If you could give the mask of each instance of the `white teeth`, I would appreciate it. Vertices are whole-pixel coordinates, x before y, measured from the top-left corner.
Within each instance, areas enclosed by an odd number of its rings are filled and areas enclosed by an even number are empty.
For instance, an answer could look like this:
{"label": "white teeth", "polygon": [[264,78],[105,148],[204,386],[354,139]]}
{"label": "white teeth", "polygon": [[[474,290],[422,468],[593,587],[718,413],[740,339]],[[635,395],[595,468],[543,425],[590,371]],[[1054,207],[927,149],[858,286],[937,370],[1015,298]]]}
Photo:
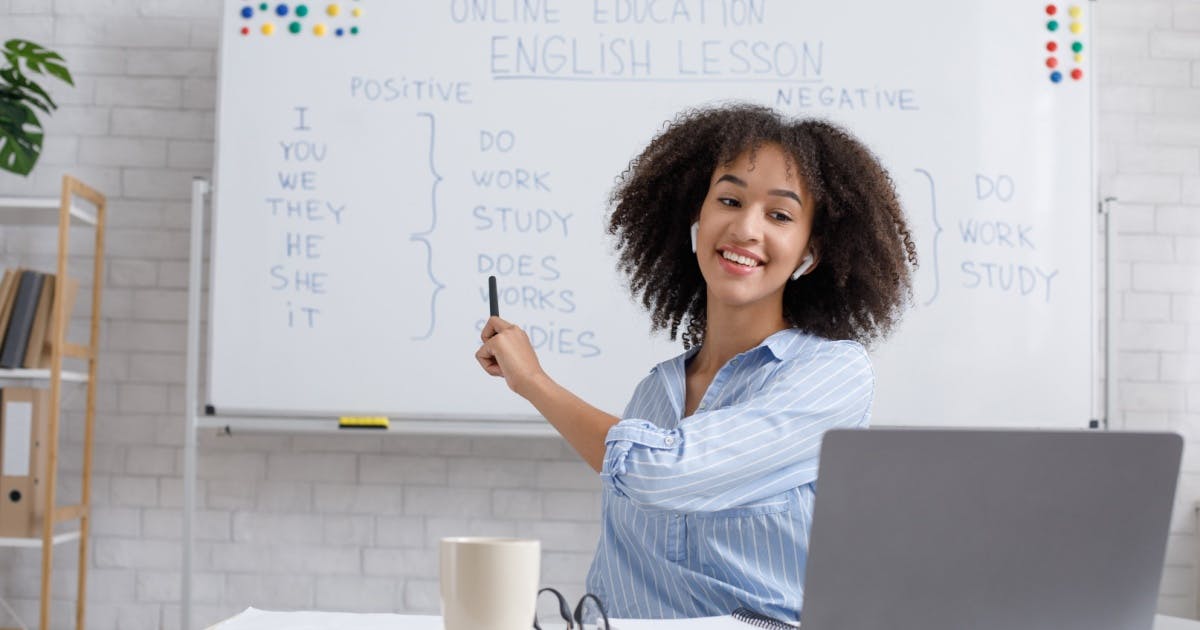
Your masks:
{"label": "white teeth", "polygon": [[748,267],[755,267],[758,265],[758,261],[748,257],[738,255],[728,251],[723,251],[722,256],[726,259]]}

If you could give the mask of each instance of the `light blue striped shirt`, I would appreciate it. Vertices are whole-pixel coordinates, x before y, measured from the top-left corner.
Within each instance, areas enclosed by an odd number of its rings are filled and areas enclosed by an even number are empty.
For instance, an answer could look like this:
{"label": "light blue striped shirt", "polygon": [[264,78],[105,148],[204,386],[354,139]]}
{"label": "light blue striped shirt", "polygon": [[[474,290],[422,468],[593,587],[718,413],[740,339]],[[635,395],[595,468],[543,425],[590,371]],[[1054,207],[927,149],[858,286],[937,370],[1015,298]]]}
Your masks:
{"label": "light blue striped shirt", "polygon": [[787,328],[721,366],[693,415],[682,419],[685,396],[685,366],[698,347],[657,366],[637,387],[621,421],[609,431],[602,472],[602,534],[588,578],[588,589],[600,597],[611,616],[627,618],[671,618],[725,615],[742,605],[784,619],[797,620],[802,606],[804,575],[821,437],[830,428],[867,426],[874,389],[873,369],[862,345],[852,341],[832,341]]}

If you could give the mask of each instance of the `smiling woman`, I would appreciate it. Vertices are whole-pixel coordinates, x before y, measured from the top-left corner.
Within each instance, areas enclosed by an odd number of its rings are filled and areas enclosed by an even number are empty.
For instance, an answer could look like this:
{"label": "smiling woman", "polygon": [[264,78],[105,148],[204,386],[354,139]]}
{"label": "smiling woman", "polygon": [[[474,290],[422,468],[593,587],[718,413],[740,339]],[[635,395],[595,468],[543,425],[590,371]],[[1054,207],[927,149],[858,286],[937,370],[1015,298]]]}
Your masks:
{"label": "smiling woman", "polygon": [[603,478],[602,532],[587,584],[618,618],[668,618],[722,615],[742,606],[794,621],[800,617],[820,440],[828,429],[868,425],[874,392],[873,370],[863,345],[884,336],[897,323],[908,296],[915,250],[890,178],[871,153],[846,131],[823,122],[787,120],[766,107],[730,106],[684,113],[634,160],[615,189],[609,226],[632,291],[650,312],[653,327],[682,335],[687,351],[654,367],[637,388],[621,417],[610,415],[579,399],[545,375],[525,331],[495,316],[487,321],[476,357],[481,366],[533,404]]}
{"label": "smiling woman", "polygon": [[845,130],[826,122],[810,120],[788,121],[770,109],[754,106],[738,106],[687,113],[654,140],[634,162],[613,195],[609,231],[616,236],[622,271],[628,275],[632,290],[650,312],[654,329],[667,329],[673,340],[682,327],[684,346],[696,346],[704,340],[708,297],[703,253],[698,255],[700,266],[690,262],[688,229],[712,203],[740,205],[746,190],[723,176],[747,172],[767,154],[763,167],[781,187],[802,197],[799,201],[775,194],[774,199],[798,205],[811,226],[814,254],[820,263],[800,280],[781,285],[784,317],[794,326],[830,339],[846,339],[868,344],[890,333],[906,304],[916,253],[891,179],[872,153]]}

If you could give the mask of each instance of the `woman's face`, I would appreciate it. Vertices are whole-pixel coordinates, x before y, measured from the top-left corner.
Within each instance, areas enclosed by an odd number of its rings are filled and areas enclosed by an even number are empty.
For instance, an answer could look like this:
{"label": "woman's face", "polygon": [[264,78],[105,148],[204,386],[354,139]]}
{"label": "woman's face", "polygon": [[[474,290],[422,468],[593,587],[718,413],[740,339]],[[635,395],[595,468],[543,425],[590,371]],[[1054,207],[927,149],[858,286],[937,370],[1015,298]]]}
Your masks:
{"label": "woman's face", "polygon": [[710,308],[714,300],[729,306],[767,305],[774,300],[782,310],[783,289],[806,254],[813,223],[813,204],[795,166],[779,144],[766,144],[752,152],[747,150],[728,165],[718,165],[712,176],[708,193],[701,208],[696,253],[701,270],[708,286]]}

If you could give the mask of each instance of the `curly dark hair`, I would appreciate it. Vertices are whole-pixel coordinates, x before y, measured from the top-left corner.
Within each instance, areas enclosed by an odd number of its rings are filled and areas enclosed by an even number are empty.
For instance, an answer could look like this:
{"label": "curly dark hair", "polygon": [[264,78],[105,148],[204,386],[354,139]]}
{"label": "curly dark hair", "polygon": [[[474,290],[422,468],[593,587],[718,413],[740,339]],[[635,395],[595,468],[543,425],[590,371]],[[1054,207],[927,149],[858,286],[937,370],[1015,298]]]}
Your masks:
{"label": "curly dark hair", "polygon": [[867,345],[888,335],[911,299],[911,270],[917,266],[916,250],[891,178],[870,150],[843,128],[820,120],[789,120],[770,108],[742,103],[683,112],[652,140],[619,178],[612,195],[608,232],[615,236],[620,271],[626,274],[631,292],[651,313],[653,330],[668,330],[673,341],[683,325],[686,348],[703,343],[706,324],[706,285],[690,247],[689,226],[697,218],[716,167],[732,163],[742,153],[771,143],[780,145],[806,184],[816,206],[811,240],[821,257],[814,271],[786,284],[783,300],[784,318],[796,328],[830,339],[851,339]]}

